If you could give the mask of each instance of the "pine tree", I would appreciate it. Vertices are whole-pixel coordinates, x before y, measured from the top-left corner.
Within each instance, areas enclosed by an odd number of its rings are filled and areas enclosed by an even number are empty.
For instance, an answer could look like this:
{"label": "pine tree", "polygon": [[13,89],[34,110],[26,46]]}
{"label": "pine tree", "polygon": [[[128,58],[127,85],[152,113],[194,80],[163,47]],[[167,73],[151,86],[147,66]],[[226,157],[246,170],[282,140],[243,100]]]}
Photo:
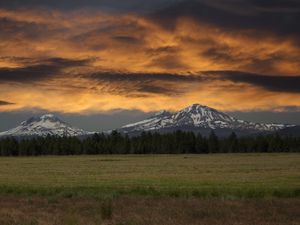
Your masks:
{"label": "pine tree", "polygon": [[237,152],[239,151],[238,146],[238,139],[235,133],[233,132],[232,132],[228,139],[228,144],[226,153],[227,152]]}
{"label": "pine tree", "polygon": [[209,136],[208,141],[208,145],[209,153],[215,153],[219,152],[219,140],[214,131],[212,130]]}

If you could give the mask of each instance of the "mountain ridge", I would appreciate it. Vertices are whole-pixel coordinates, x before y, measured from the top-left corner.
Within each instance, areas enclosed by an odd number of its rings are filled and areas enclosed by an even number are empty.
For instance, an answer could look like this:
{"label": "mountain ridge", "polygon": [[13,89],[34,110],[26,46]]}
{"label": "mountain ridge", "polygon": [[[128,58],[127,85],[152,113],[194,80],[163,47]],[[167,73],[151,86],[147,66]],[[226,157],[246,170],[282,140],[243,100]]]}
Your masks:
{"label": "mountain ridge", "polygon": [[[257,123],[241,120],[210,107],[198,104],[194,104],[176,112],[171,112],[164,110],[158,112],[144,120],[122,126],[122,127],[116,130],[121,133],[131,135],[138,135],[144,131],[149,132],[158,132],[162,133],[173,132],[179,130],[200,133],[205,136],[209,134],[213,129],[218,136],[226,136],[235,131],[239,135],[248,135],[264,133],[278,132],[287,133],[294,132],[294,130],[299,133],[297,126],[293,125],[270,123]],[[45,137],[49,135],[54,136],[66,137],[81,136],[88,136],[97,132],[90,132],[74,127],[67,123],[61,120],[53,114],[44,114],[46,115],[32,117],[27,120],[22,122],[20,125],[5,132],[0,132],[0,137],[7,137],[11,136],[16,137],[33,137],[37,136],[41,137]],[[104,133],[108,134],[112,131],[104,132]]]}
{"label": "mountain ridge", "polygon": [[294,125],[279,124],[273,123],[257,123],[241,120],[226,114],[215,109],[204,105],[194,104],[183,109],[173,113],[166,111],[162,111],[159,113],[157,113],[145,120],[123,126],[117,131],[124,133],[130,134],[131,133],[138,133],[144,131],[149,131],[168,132],[178,130],[183,130],[200,131],[205,129],[212,130],[229,130],[247,133],[271,132],[278,131],[282,129],[294,126]]}

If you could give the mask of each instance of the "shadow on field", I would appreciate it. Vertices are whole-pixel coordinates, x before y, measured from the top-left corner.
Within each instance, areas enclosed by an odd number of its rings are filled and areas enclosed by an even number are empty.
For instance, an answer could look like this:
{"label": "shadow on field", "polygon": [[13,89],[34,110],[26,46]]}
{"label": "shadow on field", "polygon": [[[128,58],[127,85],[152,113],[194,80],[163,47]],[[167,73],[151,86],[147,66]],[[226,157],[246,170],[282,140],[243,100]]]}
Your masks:
{"label": "shadow on field", "polygon": [[98,225],[184,225],[202,224],[231,225],[237,224],[250,225],[256,224],[259,225],[295,225],[300,224],[300,199],[269,199],[230,200],[212,199],[153,197],[143,197],[125,196],[112,199],[77,198],[37,197],[9,197],[0,197],[0,224],[11,225]]}

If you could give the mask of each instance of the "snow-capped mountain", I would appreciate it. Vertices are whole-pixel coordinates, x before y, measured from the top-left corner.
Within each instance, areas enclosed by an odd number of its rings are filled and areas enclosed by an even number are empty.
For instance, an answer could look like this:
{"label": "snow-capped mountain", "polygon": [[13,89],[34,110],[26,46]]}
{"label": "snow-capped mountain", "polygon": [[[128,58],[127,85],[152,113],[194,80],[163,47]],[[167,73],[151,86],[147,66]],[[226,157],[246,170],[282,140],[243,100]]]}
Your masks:
{"label": "snow-capped mountain", "polygon": [[92,134],[92,133],[83,130],[72,126],[62,121],[58,118],[52,114],[48,114],[38,117],[33,117],[23,122],[18,126],[5,132],[0,132],[0,137],[10,136],[21,137],[25,137],[36,136],[45,137],[48,135],[59,136],[63,137],[64,136],[68,137],[75,136],[82,136]]}
{"label": "snow-capped mountain", "polygon": [[291,127],[293,125],[275,124],[256,123],[240,120],[221,112],[209,107],[197,104],[194,104],[178,112],[172,113],[166,111],[162,111],[147,119],[142,121],[124,126],[118,130],[121,132],[126,133],[138,133],[144,131],[173,131],[178,130],[207,131],[216,130],[239,131],[244,133],[265,132],[270,132],[277,131],[283,129],[287,127]]}

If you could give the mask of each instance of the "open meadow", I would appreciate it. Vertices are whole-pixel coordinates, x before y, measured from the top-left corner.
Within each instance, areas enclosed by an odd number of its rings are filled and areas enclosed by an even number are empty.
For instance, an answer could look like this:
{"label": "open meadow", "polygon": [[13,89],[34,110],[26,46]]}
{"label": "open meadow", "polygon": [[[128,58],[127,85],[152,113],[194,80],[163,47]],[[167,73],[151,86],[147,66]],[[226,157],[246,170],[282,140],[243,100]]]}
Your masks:
{"label": "open meadow", "polygon": [[120,193],[150,195],[162,195],[181,196],[192,195],[196,197],[205,197],[218,196],[227,198],[234,197],[296,197],[300,195],[300,154],[217,154],[213,155],[129,155],[87,156],[36,157],[0,158],[0,193],[17,193],[49,195],[57,194],[74,195],[114,195]]}
{"label": "open meadow", "polygon": [[15,225],[34,225],[38,224],[53,225],[110,224],[221,224],[257,224],[300,224],[300,154],[234,154],[188,155],[125,155],[49,157],[14,157],[0,158],[0,224]]}

